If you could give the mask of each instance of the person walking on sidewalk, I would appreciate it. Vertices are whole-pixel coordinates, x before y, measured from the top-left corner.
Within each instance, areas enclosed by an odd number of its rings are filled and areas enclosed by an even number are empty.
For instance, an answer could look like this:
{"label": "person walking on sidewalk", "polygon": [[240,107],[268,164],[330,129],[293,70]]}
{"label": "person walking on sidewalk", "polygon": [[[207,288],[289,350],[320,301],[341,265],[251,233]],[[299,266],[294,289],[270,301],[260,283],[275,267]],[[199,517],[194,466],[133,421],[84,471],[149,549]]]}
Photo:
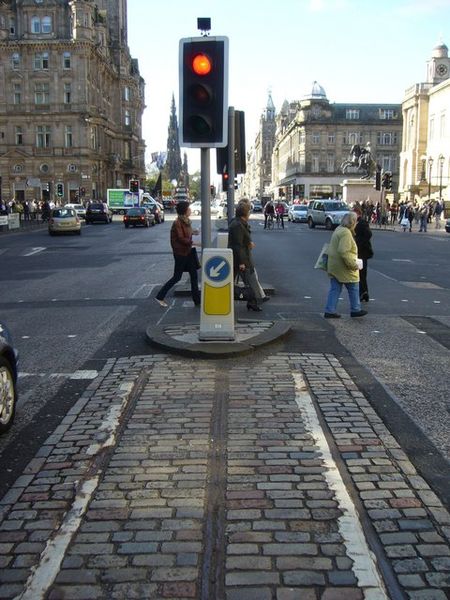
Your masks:
{"label": "person walking on sidewalk", "polygon": [[234,277],[240,276],[245,286],[248,295],[247,302],[247,309],[258,312],[262,310],[258,305],[255,291],[252,285],[251,277],[254,272],[254,266],[252,258],[252,251],[254,244],[251,239],[251,231],[248,223],[250,214],[250,206],[244,202],[239,202],[236,208],[235,218],[231,222],[229,226],[228,241],[228,248],[232,249],[233,253]]}
{"label": "person walking on sidewalk", "polygon": [[420,225],[419,232],[427,232],[427,225],[428,221],[429,207],[426,203],[421,207],[420,212]]}
{"label": "person walking on sidewalk", "polygon": [[193,301],[196,306],[200,305],[200,293],[198,285],[198,276],[197,271],[200,267],[196,250],[193,246],[192,236],[198,234],[198,230],[193,230],[189,217],[191,213],[189,202],[185,201],[179,201],[176,207],[178,217],[173,223],[171,228],[170,239],[175,262],[173,275],[163,286],[156,295],[156,300],[162,308],[168,306],[165,300],[166,293],[176,284],[180,281],[184,272],[188,272],[190,276],[191,289],[191,293]]}
{"label": "person walking on sidewalk", "polygon": [[330,288],[324,314],[324,318],[340,318],[340,314],[336,312],[337,305],[342,288],[342,284],[346,286],[350,303],[351,317],[361,317],[367,314],[367,311],[361,309],[359,294],[359,269],[357,261],[357,246],[354,237],[354,232],[357,219],[357,215],[353,212],[349,212],[343,217],[340,225],[335,230],[331,238],[328,249],[328,256],[327,271],[330,277]]}
{"label": "person walking on sidewalk", "polygon": [[278,227],[281,224],[282,229],[284,229],[284,221],[285,209],[284,205],[281,200],[282,199],[278,199],[275,209],[276,216]]}
{"label": "person walking on sidewalk", "polygon": [[359,293],[360,301],[369,302],[369,294],[367,280],[367,260],[373,257],[373,251],[371,243],[372,233],[369,223],[363,217],[359,217],[355,229],[355,239],[358,250],[358,258],[362,259],[363,265],[359,272],[360,277],[359,286]]}
{"label": "person walking on sidewalk", "polygon": [[440,229],[441,227],[441,217],[443,210],[443,209],[442,205],[440,201],[437,201],[434,208],[435,225],[435,229]]}

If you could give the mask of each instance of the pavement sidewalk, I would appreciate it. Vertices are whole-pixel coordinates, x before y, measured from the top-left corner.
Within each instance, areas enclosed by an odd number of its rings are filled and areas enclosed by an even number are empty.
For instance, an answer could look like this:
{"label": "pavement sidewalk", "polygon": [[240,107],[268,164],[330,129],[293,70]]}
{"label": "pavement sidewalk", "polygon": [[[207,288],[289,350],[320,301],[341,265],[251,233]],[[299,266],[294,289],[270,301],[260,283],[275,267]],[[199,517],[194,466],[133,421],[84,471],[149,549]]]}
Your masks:
{"label": "pavement sidewalk", "polygon": [[341,600],[383,599],[444,600],[450,592],[450,516],[334,355],[278,352],[231,360],[196,360],[159,354],[110,360],[33,459],[0,503],[0,597],[27,600],[112,599]]}

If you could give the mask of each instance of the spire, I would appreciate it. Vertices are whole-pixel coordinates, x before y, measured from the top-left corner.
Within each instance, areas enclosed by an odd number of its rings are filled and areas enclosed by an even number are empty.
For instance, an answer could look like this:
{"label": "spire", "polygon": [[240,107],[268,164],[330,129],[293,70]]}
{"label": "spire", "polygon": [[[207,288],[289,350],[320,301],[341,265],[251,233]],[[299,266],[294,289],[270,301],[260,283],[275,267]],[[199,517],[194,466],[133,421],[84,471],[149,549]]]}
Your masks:
{"label": "spire", "polygon": [[272,97],[272,92],[270,88],[268,90],[268,98],[265,112],[265,116],[267,120],[274,120],[275,118],[275,106]]}
{"label": "spire", "polygon": [[174,94],[172,94],[171,107],[168,131],[166,168],[169,180],[178,180],[179,178],[182,165],[181,160],[181,155],[179,141],[179,135]]}

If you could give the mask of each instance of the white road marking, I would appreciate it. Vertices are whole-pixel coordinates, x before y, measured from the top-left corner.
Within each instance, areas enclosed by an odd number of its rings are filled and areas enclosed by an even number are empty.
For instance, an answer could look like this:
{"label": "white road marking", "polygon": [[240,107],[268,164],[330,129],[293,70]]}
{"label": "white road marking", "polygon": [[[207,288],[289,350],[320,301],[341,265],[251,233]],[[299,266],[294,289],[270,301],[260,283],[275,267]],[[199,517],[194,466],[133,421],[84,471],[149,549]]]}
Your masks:
{"label": "white road marking", "polygon": [[34,255],[43,251],[46,250],[46,247],[33,247],[32,250],[27,253],[26,252],[23,256],[27,257],[30,256]]}
{"label": "white road marking", "polygon": [[73,338],[77,337],[77,334],[70,334],[66,336],[69,338]]}
{"label": "white road marking", "polygon": [[304,296],[304,299],[310,299],[313,297],[309,296]]}
{"label": "white road marking", "polygon": [[14,600],[36,600],[44,598],[45,594],[53,583],[59,571],[67,549],[73,537],[80,527],[81,521],[99,481],[99,475],[88,480],[83,483],[75,498],[71,508],[65,517],[58,532],[55,537],[48,541],[44,550],[41,555],[39,564],[31,573],[25,585],[24,591]]}
{"label": "white road marking", "polygon": [[441,302],[441,301],[434,300],[433,303],[438,304],[442,303]]}
{"label": "white road marking", "polygon": [[373,330],[372,333],[378,334],[381,332],[378,330]]}
{"label": "white road marking", "polygon": [[98,375],[98,371],[94,370],[76,370],[71,376],[70,374],[70,379],[95,379]]}
{"label": "white road marking", "polygon": [[407,299],[403,299],[400,301],[405,302],[409,302],[409,300]]}
{"label": "white road marking", "polygon": [[364,597],[384,600],[388,599],[385,588],[377,567],[376,558],[368,546],[355,505],[354,505],[332,455],[310,395],[303,377],[297,373],[293,373],[296,391],[295,400],[304,419],[306,429],[313,438],[320,451],[325,468],[324,476],[330,489],[334,492],[335,498],[342,513],[338,520],[338,527],[349,557],[354,561],[352,569],[359,583],[359,587],[364,588]]}
{"label": "white road marking", "polygon": [[426,331],[418,330],[417,329],[417,333],[422,334],[426,334]]}
{"label": "white road marking", "polygon": [[412,260],[410,259],[403,259],[393,258],[392,261],[395,262],[410,262],[411,264]]}
{"label": "white road marking", "polygon": [[156,286],[157,284],[144,283],[133,293],[131,297],[136,298],[141,292],[145,293],[141,296],[145,298],[146,298],[150,296],[153,290]]}
{"label": "white road marking", "polygon": [[23,339],[30,339],[30,336],[25,335],[20,337]]}

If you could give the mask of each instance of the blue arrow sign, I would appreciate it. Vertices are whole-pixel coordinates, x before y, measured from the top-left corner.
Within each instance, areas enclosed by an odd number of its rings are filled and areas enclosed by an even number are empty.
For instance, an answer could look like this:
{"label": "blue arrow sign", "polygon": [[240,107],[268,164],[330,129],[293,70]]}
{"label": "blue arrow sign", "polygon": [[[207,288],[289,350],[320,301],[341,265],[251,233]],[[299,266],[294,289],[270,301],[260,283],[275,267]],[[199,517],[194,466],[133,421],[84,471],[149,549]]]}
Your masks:
{"label": "blue arrow sign", "polygon": [[205,273],[208,278],[213,281],[220,282],[225,280],[229,276],[230,272],[230,263],[224,257],[220,256],[213,256],[206,262],[205,269]]}

